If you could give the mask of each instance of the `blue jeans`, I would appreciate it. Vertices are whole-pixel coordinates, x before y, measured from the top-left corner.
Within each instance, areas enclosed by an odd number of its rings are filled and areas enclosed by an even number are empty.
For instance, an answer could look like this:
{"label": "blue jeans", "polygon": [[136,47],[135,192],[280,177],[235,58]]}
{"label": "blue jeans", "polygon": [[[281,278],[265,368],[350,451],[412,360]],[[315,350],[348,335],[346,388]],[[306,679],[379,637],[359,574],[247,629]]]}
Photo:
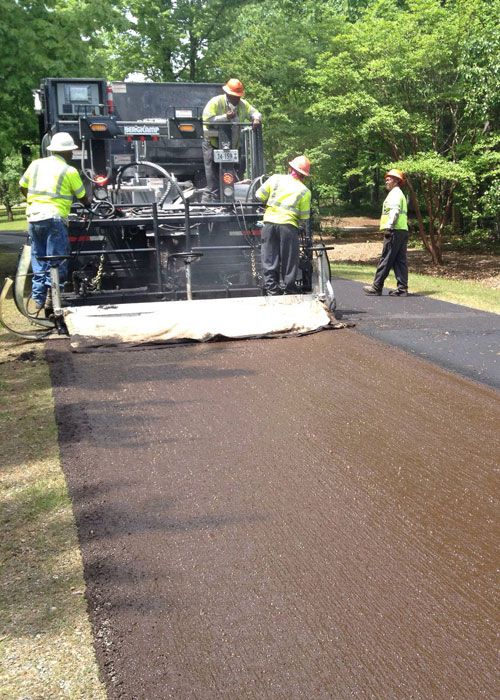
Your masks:
{"label": "blue jeans", "polygon": [[[53,218],[29,223],[29,235],[31,243],[31,260],[33,273],[32,288],[32,297],[35,303],[40,306],[44,304],[47,294],[47,288],[50,288],[50,265],[45,261],[38,260],[39,256],[60,255],[68,255],[70,249],[67,229],[63,220],[59,218]],[[65,281],[67,274],[67,261],[62,261],[59,266],[59,275],[61,284]]]}

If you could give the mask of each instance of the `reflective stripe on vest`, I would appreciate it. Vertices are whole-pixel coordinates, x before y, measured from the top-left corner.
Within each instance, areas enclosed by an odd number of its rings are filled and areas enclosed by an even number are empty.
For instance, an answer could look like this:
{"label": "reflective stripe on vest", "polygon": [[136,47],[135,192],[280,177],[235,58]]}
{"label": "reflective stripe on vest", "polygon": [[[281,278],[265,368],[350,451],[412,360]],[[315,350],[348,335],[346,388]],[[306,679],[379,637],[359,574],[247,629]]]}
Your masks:
{"label": "reflective stripe on vest", "polygon": [[[278,199],[278,195],[277,192],[278,188],[278,184],[276,184],[270,194],[269,198],[267,202],[267,206],[274,207],[278,207],[288,211],[294,212],[294,213],[303,215],[307,212],[302,212],[298,207],[299,203],[308,192],[298,192],[294,200],[290,204],[286,204]],[[287,199],[291,198],[289,194],[284,195]]]}
{"label": "reflective stripe on vest", "polygon": [[32,176],[28,185],[28,195],[40,195],[49,197],[53,199],[61,199],[69,201],[73,201],[73,195],[65,195],[61,194],[62,186],[65,177],[68,171],[70,166],[67,164],[64,165],[56,181],[55,191],[40,190],[37,188],[39,168],[39,163],[37,162],[34,167]]}

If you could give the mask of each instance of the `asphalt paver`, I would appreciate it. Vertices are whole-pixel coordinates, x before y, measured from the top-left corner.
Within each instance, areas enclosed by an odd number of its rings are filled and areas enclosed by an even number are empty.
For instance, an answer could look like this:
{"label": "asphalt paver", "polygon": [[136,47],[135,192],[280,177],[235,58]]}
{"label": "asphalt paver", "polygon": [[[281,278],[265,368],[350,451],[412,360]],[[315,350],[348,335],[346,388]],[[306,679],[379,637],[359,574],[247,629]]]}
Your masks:
{"label": "asphalt paver", "polygon": [[498,394],[492,388],[464,378],[349,328],[296,338],[185,345],[125,351],[70,353],[65,341],[49,341],[47,349],[53,380],[62,462],[76,514],[97,656],[110,699],[159,700],[163,698],[213,700],[360,698],[466,700],[497,697],[495,641],[495,469],[500,455]]}

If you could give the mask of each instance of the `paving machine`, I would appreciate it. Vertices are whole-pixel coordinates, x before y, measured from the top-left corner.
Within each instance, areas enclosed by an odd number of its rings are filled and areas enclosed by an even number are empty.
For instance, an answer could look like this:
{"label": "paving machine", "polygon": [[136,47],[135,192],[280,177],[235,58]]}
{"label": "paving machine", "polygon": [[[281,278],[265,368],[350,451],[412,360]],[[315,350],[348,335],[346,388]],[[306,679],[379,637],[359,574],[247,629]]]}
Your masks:
{"label": "paving machine", "polygon": [[124,342],[134,343],[181,340],[205,340],[215,337],[244,337],[308,332],[330,325],[335,304],[326,246],[313,244],[310,226],[301,231],[298,295],[264,297],[260,258],[260,237],[263,209],[253,194],[266,178],[261,127],[235,122],[217,125],[219,146],[214,152],[214,160],[219,166],[219,201],[206,201],[202,143],[202,110],[209,99],[221,91],[218,84],[108,82],[104,80],[47,78],[35,93],[42,157],[54,133],[68,131],[80,147],[73,156],[93,203],[90,211],[75,203],[68,222],[71,249],[68,279],[61,291],[58,279],[59,260],[50,260],[55,313],[48,319],[31,316],[29,306],[29,244],[23,248],[15,280],[7,280],[1,295],[3,325],[5,301],[11,294],[19,311],[40,327],[40,334],[52,332],[69,333],[73,347]]}

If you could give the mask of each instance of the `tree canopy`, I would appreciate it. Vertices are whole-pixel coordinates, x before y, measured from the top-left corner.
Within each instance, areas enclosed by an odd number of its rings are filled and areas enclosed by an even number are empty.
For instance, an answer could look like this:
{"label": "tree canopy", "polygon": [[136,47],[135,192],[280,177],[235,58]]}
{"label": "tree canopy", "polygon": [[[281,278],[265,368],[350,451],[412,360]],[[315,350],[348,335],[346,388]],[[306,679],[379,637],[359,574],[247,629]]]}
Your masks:
{"label": "tree canopy", "polygon": [[0,75],[4,87],[0,99],[3,121],[0,133],[0,163],[13,150],[36,138],[31,93],[43,77],[82,76],[122,79],[134,72],[156,81],[222,81],[238,76],[245,84],[249,100],[264,113],[268,170],[283,167],[289,158],[304,151],[312,158],[315,189],[322,197],[355,205],[376,204],[380,195],[383,169],[396,164],[408,172],[412,207],[422,239],[436,262],[440,260],[443,237],[451,227],[467,230],[478,226],[498,234],[499,200],[498,126],[500,83],[500,32],[497,19],[500,14],[500,0],[301,0],[123,0],[92,3],[88,0],[0,0]]}

